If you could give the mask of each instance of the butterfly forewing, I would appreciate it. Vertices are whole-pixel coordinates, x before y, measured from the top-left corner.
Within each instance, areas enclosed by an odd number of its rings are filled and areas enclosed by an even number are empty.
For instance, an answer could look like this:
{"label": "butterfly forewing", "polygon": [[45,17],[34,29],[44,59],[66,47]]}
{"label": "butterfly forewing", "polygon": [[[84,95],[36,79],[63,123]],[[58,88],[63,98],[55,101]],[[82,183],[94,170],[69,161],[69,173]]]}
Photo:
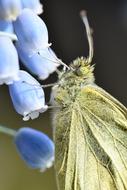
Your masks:
{"label": "butterfly forewing", "polygon": [[56,169],[56,173],[58,181],[59,190],[127,190],[127,111],[125,107],[114,98],[103,90],[95,85],[87,85],[81,89],[74,103],[68,108],[63,109],[57,112],[54,120],[55,124],[56,163],[55,162]]}

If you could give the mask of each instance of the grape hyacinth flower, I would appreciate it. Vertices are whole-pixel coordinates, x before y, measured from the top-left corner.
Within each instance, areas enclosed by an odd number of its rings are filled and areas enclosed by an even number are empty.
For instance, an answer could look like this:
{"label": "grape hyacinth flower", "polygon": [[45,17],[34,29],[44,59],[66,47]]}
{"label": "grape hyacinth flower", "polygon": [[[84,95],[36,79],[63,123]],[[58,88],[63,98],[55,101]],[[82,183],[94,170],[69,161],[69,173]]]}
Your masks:
{"label": "grape hyacinth flower", "polygon": [[6,36],[7,37],[3,36],[0,36],[0,84],[6,83],[4,84],[10,84],[14,82],[12,81],[16,81],[19,80],[19,75],[18,77],[19,72],[19,68],[18,55],[14,45],[13,44],[10,38]]}
{"label": "grape hyacinth flower", "polygon": [[0,19],[0,36],[3,37],[1,36],[7,37],[11,38],[10,39],[15,41],[16,39],[17,41],[17,36],[15,35],[13,25],[11,21],[7,21]]}
{"label": "grape hyacinth flower", "polygon": [[13,25],[11,21],[7,21],[0,19],[0,31],[2,31],[8,33],[14,34],[14,32]]}
{"label": "grape hyacinth flower", "polygon": [[16,19],[17,17],[20,13],[22,8],[21,1],[22,0],[0,0],[0,18],[4,20],[11,21],[17,20]]}
{"label": "grape hyacinth flower", "polygon": [[28,118],[34,119],[38,117],[39,115],[39,113],[46,111],[48,106],[46,105],[45,104],[45,99],[44,92],[38,81],[31,76],[31,75],[24,71],[19,71],[19,75],[20,79],[19,81],[12,83],[14,84],[9,85],[9,90],[12,101],[15,109],[19,114],[23,115],[23,120],[26,121],[30,119]]}
{"label": "grape hyacinth flower", "polygon": [[43,13],[43,6],[40,2],[39,0],[21,0],[22,4],[23,9],[24,8],[28,8],[31,9],[34,13],[38,14],[38,15]]}
{"label": "grape hyacinth flower", "polygon": [[18,43],[27,51],[28,55],[32,56],[35,53],[40,52],[40,50],[44,49],[50,46],[50,44],[48,44],[48,33],[47,28],[45,24],[41,18],[39,17],[29,9],[24,9],[17,19],[13,24],[14,28],[14,30],[18,38]]}
{"label": "grape hyacinth flower", "polygon": [[19,129],[15,136],[15,137],[14,141],[17,149],[21,157],[26,163],[30,168],[36,169],[40,169],[41,171],[45,171],[45,169],[49,168],[52,166],[54,159],[54,144],[50,138],[42,132],[26,127]]}
{"label": "grape hyacinth flower", "polygon": [[58,66],[59,66],[56,55],[55,55],[51,49],[52,48],[46,48],[39,53],[41,54],[36,53],[31,56],[29,56],[26,50],[22,47],[21,46],[17,41],[16,43],[16,47],[20,58],[22,62],[30,72],[38,76],[39,78],[39,79],[43,80],[47,78],[48,78],[49,74],[50,74],[55,71]]}

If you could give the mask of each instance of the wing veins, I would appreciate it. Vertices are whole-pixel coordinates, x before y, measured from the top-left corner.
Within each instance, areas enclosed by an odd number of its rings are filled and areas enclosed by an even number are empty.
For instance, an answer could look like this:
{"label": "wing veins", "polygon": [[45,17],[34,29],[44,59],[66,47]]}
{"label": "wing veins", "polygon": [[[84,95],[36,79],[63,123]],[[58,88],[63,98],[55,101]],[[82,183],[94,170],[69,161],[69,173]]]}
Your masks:
{"label": "wing veins", "polygon": [[[103,121],[97,116],[93,113],[92,114],[92,110],[91,112],[88,108],[84,107],[91,115],[95,117],[98,121],[104,125],[109,132],[113,138],[113,139],[117,140],[121,145],[122,143],[122,147],[123,145],[127,150],[127,146],[124,145],[122,141],[113,135],[109,128],[107,128],[107,127]],[[99,133],[101,134],[100,131]],[[99,130],[98,129],[98,131],[99,131]]]}
{"label": "wing veins", "polygon": [[[100,120],[102,124],[104,122],[99,117],[94,115],[88,108],[85,107],[86,110],[89,111],[89,113],[91,113],[93,116],[96,117],[96,119]],[[124,182],[123,182],[123,180],[118,170],[117,171],[119,173],[119,175],[125,188]],[[87,121],[86,117],[84,117],[88,124],[89,125],[89,122]],[[112,137],[113,137],[113,140],[114,140],[114,138],[108,129],[108,130]],[[119,154],[119,151],[116,149],[116,147],[115,148],[116,150],[117,150],[118,154]],[[122,162],[123,162],[123,164],[125,164],[121,158]],[[100,133],[100,135],[101,135],[100,131],[98,130],[99,133]],[[98,143],[98,140],[96,139]],[[106,165],[106,168],[107,168],[107,165]],[[106,125],[105,126],[107,128]],[[96,138],[96,136],[94,136]],[[119,141],[121,143],[121,141]],[[126,146],[124,146],[126,148]],[[102,146],[101,148],[103,148]],[[122,156],[120,155],[120,157]],[[86,116],[89,117],[89,116]],[[94,134],[93,134],[94,135]],[[114,142],[114,141],[113,141]],[[123,144],[122,144],[123,145]],[[103,149],[104,150],[104,149]],[[105,151],[104,151],[105,152]],[[125,166],[125,165],[124,165]],[[126,167],[125,167],[126,168]],[[117,169],[117,168],[116,169]]]}
{"label": "wing veins", "polygon": [[[98,164],[99,162],[102,166],[102,164],[98,158],[97,158],[96,154],[95,154],[93,149],[87,139],[87,136],[85,131],[85,127],[83,128],[82,126],[82,130],[84,135],[84,139],[86,139],[87,147],[90,147],[88,148],[92,151],[91,152],[93,155],[96,161],[97,166],[97,170],[98,180],[99,181],[98,185],[100,190],[102,190],[101,185],[100,175],[99,172],[98,168]],[[117,185],[115,181],[114,178],[113,178],[114,184],[115,182],[116,190],[117,188],[118,190]],[[106,167],[108,171],[109,172],[109,168],[107,168],[108,166],[107,165],[103,165],[103,167]],[[79,113],[81,113],[80,105],[79,107],[78,104],[77,105],[79,109]],[[80,115],[81,121],[83,117],[84,119],[84,116],[80,114]],[[113,176],[112,177],[110,172],[109,175],[110,173],[111,179],[113,177]],[[83,121],[82,122],[83,124]]]}
{"label": "wing veins", "polygon": [[100,174],[99,167],[99,163],[97,161],[97,171],[99,184],[99,189],[102,190],[101,185]]}
{"label": "wing veins", "polygon": [[127,169],[127,167],[123,158],[121,154],[121,153],[117,147],[116,143],[117,143],[114,139],[114,145],[116,149],[119,154],[122,161],[126,169]]}
{"label": "wing veins", "polygon": [[[98,95],[99,96],[103,99],[104,99],[108,102],[110,102],[110,105],[114,105],[113,106],[118,108],[118,110],[122,112],[127,119],[127,113],[126,115],[127,110],[125,106],[121,104],[121,103],[108,93],[107,92],[103,90],[99,87],[94,86],[94,87],[90,85],[87,85],[87,87],[90,86],[93,90],[94,88],[94,90]],[[98,92],[99,89],[101,93]]]}

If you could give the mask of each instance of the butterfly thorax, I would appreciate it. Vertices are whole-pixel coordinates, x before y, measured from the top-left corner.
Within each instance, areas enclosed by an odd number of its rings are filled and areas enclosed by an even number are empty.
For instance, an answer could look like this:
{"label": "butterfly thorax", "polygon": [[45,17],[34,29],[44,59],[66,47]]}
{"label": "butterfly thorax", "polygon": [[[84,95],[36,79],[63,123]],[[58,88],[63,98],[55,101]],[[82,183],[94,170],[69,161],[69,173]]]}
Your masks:
{"label": "butterfly thorax", "polygon": [[62,72],[59,76],[59,80],[58,85],[53,88],[54,93],[55,95],[55,99],[56,103],[61,104],[65,106],[70,106],[70,104],[74,102],[76,98],[77,95],[83,86],[90,84],[93,84],[95,79],[93,74],[94,66],[91,66],[88,62],[87,64],[87,59],[86,59],[82,57],[80,58],[78,58],[75,60],[73,62],[70,66],[70,70]]}

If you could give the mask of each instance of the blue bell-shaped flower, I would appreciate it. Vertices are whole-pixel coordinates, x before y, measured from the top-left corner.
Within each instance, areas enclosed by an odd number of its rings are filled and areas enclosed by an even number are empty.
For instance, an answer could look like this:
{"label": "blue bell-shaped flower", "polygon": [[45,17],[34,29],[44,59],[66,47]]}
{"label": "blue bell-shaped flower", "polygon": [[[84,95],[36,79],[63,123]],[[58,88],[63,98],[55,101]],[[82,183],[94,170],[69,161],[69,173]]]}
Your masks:
{"label": "blue bell-shaped flower", "polygon": [[48,40],[48,33],[47,28],[45,24],[41,18],[34,13],[29,9],[23,9],[22,13],[21,13],[17,19],[13,24],[14,28],[14,30],[18,38],[18,42],[21,46],[22,47],[27,50],[28,55],[32,55],[35,53],[39,52],[39,51],[48,47],[49,47]]}
{"label": "blue bell-shaped flower", "polygon": [[12,81],[16,81],[19,80],[19,75],[18,77],[19,72],[19,68],[18,55],[16,49],[11,40],[9,37],[0,36],[0,84],[6,83],[4,84],[10,84],[14,82]]}
{"label": "blue bell-shaped flower", "polygon": [[17,37],[14,33],[13,25],[11,21],[7,21],[0,19],[0,36],[3,37],[1,36],[8,37],[12,40],[17,40]]}
{"label": "blue bell-shaped flower", "polygon": [[38,117],[39,115],[39,113],[41,113],[47,110],[47,105],[45,105],[45,97],[44,92],[38,81],[31,76],[31,75],[24,71],[19,71],[19,75],[20,79],[19,81],[12,83],[14,84],[9,85],[9,90],[12,101],[15,109],[19,114],[23,115],[23,120],[26,121],[30,119],[28,118],[34,119]]}
{"label": "blue bell-shaped flower", "polygon": [[14,34],[13,25],[11,21],[7,21],[0,19],[0,31],[9,33]]}
{"label": "blue bell-shaped flower", "polygon": [[39,0],[21,0],[22,4],[23,9],[24,8],[28,8],[31,9],[34,13],[38,14],[42,14],[43,12],[43,5],[41,4]]}
{"label": "blue bell-shaped flower", "polygon": [[15,140],[14,141],[17,149],[21,157],[26,163],[29,167],[35,169],[39,169],[42,171],[44,171],[46,169],[51,167],[53,163],[54,159],[54,144],[53,142],[48,136],[41,132],[33,129],[31,128],[25,127],[20,129],[19,129],[15,136]]}
{"label": "blue bell-shaped flower", "polygon": [[52,48],[46,48],[39,53],[40,54],[36,53],[32,55],[30,56],[29,56],[27,51],[18,43],[18,40],[16,43],[16,47],[20,58],[22,62],[30,72],[38,76],[39,78],[39,79],[43,80],[47,78],[48,78],[49,74],[50,74],[56,70],[56,69],[59,65],[58,61],[56,56],[51,49]]}
{"label": "blue bell-shaped flower", "polygon": [[21,1],[22,0],[0,0],[0,18],[8,21],[12,21],[16,20],[17,17],[20,13],[22,8]]}

